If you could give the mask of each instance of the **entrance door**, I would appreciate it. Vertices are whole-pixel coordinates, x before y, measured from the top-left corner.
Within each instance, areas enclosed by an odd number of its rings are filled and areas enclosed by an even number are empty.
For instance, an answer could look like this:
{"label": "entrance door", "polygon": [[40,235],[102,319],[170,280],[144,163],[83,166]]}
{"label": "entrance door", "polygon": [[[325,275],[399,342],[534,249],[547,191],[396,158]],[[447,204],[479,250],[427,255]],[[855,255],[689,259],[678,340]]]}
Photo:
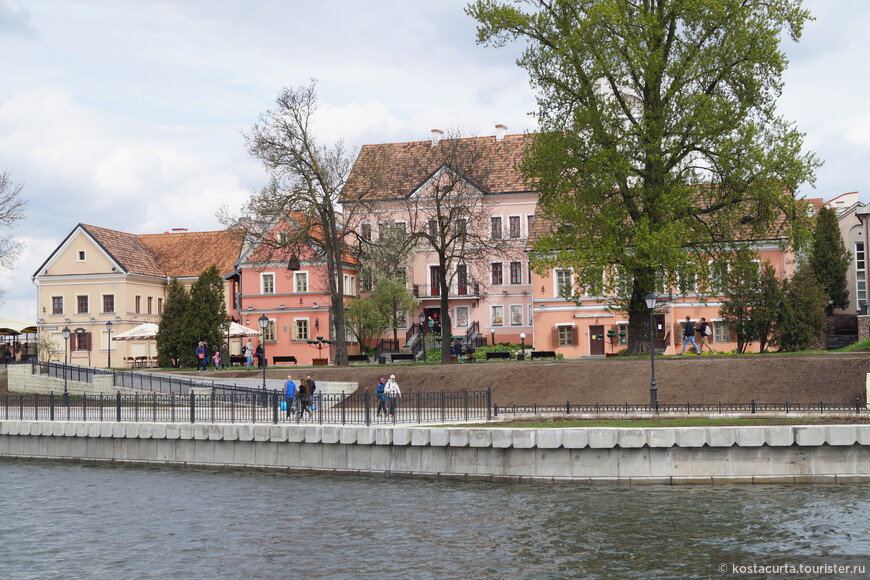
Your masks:
{"label": "entrance door", "polygon": [[653,322],[655,326],[655,349],[663,351],[667,346],[665,323],[665,314],[653,314]]}
{"label": "entrance door", "polygon": [[602,356],[605,354],[604,337],[604,327],[601,325],[589,326],[590,354],[594,356]]}

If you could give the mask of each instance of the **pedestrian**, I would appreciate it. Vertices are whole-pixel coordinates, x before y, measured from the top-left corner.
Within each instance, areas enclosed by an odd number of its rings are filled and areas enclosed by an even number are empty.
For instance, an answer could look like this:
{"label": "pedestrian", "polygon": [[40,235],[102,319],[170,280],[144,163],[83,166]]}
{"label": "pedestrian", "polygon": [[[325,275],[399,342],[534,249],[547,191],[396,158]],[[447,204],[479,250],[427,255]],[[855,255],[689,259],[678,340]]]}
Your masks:
{"label": "pedestrian", "polygon": [[696,342],[695,337],[696,330],[689,316],[686,316],[685,320],[686,320],[684,327],[684,338],[681,353],[678,354],[682,356],[684,354],[689,343],[694,347],[698,354],[702,354]]}
{"label": "pedestrian", "polygon": [[220,350],[218,350],[214,352],[213,359],[214,367],[215,371],[219,371],[220,370],[221,362],[221,354]]}
{"label": "pedestrian", "polygon": [[263,368],[265,365],[265,356],[264,346],[262,342],[257,345],[255,353],[257,358],[258,368]]}
{"label": "pedestrian", "polygon": [[309,389],[309,396],[313,406],[315,411],[317,407],[315,401],[316,382],[310,373],[306,375],[306,381],[308,385]]}
{"label": "pedestrian", "polygon": [[462,362],[463,358],[462,353],[462,346],[459,340],[460,339],[456,339],[451,346],[451,354],[455,362]]}
{"label": "pedestrian", "polygon": [[384,392],[389,402],[389,416],[394,419],[395,416],[397,399],[401,397],[401,391],[394,375],[390,375],[389,381],[386,383]]}
{"label": "pedestrian", "polygon": [[195,350],[195,354],[197,359],[197,368],[198,372],[205,370],[205,349],[203,341],[199,341],[197,346]]}
{"label": "pedestrian", "polygon": [[284,398],[286,406],[286,414],[288,419],[294,411],[295,413],[294,405],[297,392],[297,387],[291,375],[287,375],[287,380],[285,383]]}
{"label": "pedestrian", "polygon": [[310,417],[312,414],[309,407],[310,401],[310,391],[309,386],[306,380],[302,379],[299,384],[297,392],[300,408],[299,412],[300,414],[300,419],[307,411]]}
{"label": "pedestrian", "polygon": [[386,381],[385,377],[380,377],[376,386],[376,396],[378,401],[377,412],[377,416],[379,419],[382,411],[385,419],[388,415],[386,404],[385,385]]}
{"label": "pedestrian", "polygon": [[712,329],[707,323],[705,318],[701,317],[701,322],[697,328],[697,332],[699,336],[699,341],[700,351],[703,352],[705,345],[712,354],[718,353],[712,347],[708,341],[712,334]]}
{"label": "pedestrian", "polygon": [[231,364],[231,360],[229,350],[229,346],[225,341],[219,350],[221,358],[221,364],[222,368],[226,368],[227,366]]}
{"label": "pedestrian", "polygon": [[250,370],[253,363],[253,354],[254,350],[250,338],[247,342],[243,349],[243,353],[246,358],[246,370]]}

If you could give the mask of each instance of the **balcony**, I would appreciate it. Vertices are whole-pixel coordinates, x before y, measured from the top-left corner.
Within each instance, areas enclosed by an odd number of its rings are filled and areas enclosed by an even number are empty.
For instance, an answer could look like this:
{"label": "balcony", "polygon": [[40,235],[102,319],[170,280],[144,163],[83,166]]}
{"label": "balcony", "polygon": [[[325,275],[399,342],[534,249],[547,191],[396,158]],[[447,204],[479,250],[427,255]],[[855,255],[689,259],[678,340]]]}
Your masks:
{"label": "balcony", "polygon": [[[461,285],[455,288],[451,288],[447,298],[451,299],[480,298],[480,287],[479,283],[472,283],[467,285]],[[442,294],[440,286],[427,284],[413,286],[413,295],[418,298],[424,299],[429,298],[440,298]]]}

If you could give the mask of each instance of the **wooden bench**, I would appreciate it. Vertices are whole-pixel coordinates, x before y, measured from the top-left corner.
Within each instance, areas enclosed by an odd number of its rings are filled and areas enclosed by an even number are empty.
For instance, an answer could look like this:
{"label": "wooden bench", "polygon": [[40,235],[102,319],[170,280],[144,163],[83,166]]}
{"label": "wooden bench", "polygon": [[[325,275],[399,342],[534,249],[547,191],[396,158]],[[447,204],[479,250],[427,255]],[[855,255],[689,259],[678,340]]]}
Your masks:
{"label": "wooden bench", "polygon": [[279,355],[277,356],[273,356],[273,365],[278,365],[278,363],[289,363],[293,362],[294,366],[298,364],[297,358],[292,355]]}
{"label": "wooden bench", "polygon": [[493,352],[486,352],[486,360],[499,359],[504,359],[511,360],[511,353],[508,351],[495,351]]}
{"label": "wooden bench", "polygon": [[358,362],[370,363],[370,358],[365,354],[349,354],[347,357],[349,363]]}
{"label": "wooden bench", "polygon": [[409,353],[394,353],[390,355],[391,357],[391,362],[403,361],[414,362],[415,358],[413,354]]}
{"label": "wooden bench", "polygon": [[556,355],[555,351],[531,351],[531,360],[538,358],[551,358],[555,359]]}
{"label": "wooden bench", "polygon": [[243,355],[230,355],[230,366],[235,366],[237,365],[242,366],[246,365],[246,357]]}

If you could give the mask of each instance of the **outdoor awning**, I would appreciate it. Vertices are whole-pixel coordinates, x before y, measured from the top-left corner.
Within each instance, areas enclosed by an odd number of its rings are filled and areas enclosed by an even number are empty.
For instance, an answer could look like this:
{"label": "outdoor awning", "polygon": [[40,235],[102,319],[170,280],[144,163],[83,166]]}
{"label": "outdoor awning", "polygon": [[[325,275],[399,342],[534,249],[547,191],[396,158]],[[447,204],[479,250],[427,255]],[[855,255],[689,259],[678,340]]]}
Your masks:
{"label": "outdoor awning", "polygon": [[0,335],[36,334],[38,330],[36,324],[29,320],[6,318],[0,318]]}
{"label": "outdoor awning", "polygon": [[131,329],[112,337],[113,340],[127,340],[131,341],[138,340],[152,340],[157,338],[158,326],[156,323],[143,323]]}

